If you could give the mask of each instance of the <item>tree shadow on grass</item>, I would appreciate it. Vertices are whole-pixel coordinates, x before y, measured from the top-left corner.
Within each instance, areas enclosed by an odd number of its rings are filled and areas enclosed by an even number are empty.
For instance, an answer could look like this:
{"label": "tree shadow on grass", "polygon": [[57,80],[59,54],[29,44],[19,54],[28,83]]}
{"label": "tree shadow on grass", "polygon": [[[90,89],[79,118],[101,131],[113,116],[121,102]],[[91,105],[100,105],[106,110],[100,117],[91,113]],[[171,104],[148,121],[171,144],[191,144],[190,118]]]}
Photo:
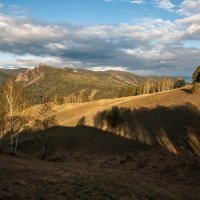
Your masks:
{"label": "tree shadow on grass", "polygon": [[184,91],[187,95],[188,93],[188,95],[193,93],[192,90],[193,89],[184,88],[180,90]]}
{"label": "tree shadow on grass", "polygon": [[106,117],[107,110],[98,113],[94,118],[94,123],[95,127],[109,131],[126,138],[146,144],[156,146],[154,145],[159,145],[163,147],[169,151],[175,154],[186,151],[194,153],[200,156],[200,113],[198,109],[193,105],[188,103],[184,105],[169,107],[160,106],[153,108],[148,108],[144,107],[139,109],[134,109],[120,108],[121,119],[119,124],[114,128],[109,126],[107,122]]}
{"label": "tree shadow on grass", "polygon": [[[60,126],[56,126],[45,130],[48,135],[47,155],[47,159],[51,157],[56,153],[59,152],[63,154],[72,152],[79,152],[85,155],[91,155],[95,154],[100,155],[109,155],[123,153],[142,151],[146,151],[151,149],[151,147],[147,145],[138,142],[134,142],[126,138],[121,137],[106,131],[101,130],[94,127],[85,126],[69,127]],[[31,133],[29,132],[21,134],[19,141],[19,151],[25,153],[39,157],[41,156],[41,145],[42,141],[41,136],[41,132],[36,131]]]}

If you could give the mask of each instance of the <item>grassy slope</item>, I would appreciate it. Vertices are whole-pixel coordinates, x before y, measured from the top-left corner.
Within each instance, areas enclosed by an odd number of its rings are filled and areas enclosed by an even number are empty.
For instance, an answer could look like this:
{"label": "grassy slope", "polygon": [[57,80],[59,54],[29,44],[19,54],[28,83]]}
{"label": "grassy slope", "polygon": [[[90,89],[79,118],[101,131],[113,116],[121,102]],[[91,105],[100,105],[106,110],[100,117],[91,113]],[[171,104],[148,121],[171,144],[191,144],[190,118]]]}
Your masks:
{"label": "grassy slope", "polygon": [[[74,127],[81,123],[82,125],[99,128],[133,140],[150,145],[158,145],[163,147],[169,151],[176,154],[183,151],[190,151],[200,155],[200,138],[199,134],[200,124],[199,120],[200,118],[200,113],[199,109],[200,103],[199,94],[188,94],[190,86],[187,87],[161,93],[131,97],[99,100],[86,103],[74,104],[66,104],[59,106],[55,105],[54,108],[58,125],[63,126]],[[105,119],[105,111],[115,105],[120,106],[122,122],[117,128],[111,130],[108,126]],[[25,112],[34,117],[39,110],[41,106],[36,106]]]}
{"label": "grassy slope", "polygon": [[199,165],[195,164],[199,161],[192,159],[178,158],[167,155],[157,151],[157,156],[153,156],[148,152],[139,154],[129,153],[128,155],[104,157],[94,156],[90,157],[86,155],[72,154],[67,154],[67,159],[65,163],[60,163],[41,161],[28,158],[18,158],[0,155],[0,178],[1,182],[0,187],[0,200],[28,200],[39,200],[37,199],[45,200],[50,199],[59,200],[63,199],[84,200],[147,200],[196,200],[200,200],[199,185]]}
{"label": "grassy slope", "polygon": [[[100,199],[107,200],[111,199],[118,200],[161,200],[199,200],[200,196],[199,187],[200,179],[199,175],[200,171],[200,159],[194,155],[182,154],[176,156],[162,149],[143,144],[139,141],[134,141],[91,127],[71,127],[59,126],[48,130],[49,134],[48,161],[41,162],[37,158],[42,154],[37,145],[33,140],[24,140],[20,136],[19,151],[27,154],[20,154],[20,157],[15,157],[0,155],[0,178],[1,182],[0,187],[0,199],[4,200],[7,199],[70,199],[95,200]],[[194,126],[194,121],[198,123],[199,115],[199,111],[185,104],[188,102],[198,106],[200,102],[198,98],[198,94],[187,94],[187,87],[184,91],[180,89],[159,94],[141,96],[115,99],[100,100],[83,104],[69,104],[54,107],[57,113],[57,118],[61,125],[74,126],[81,117],[85,116],[87,125],[93,125],[93,118],[97,112],[105,110],[113,105],[117,105],[124,108],[137,108],[134,115],[130,112],[124,112],[126,116],[130,116],[131,121],[127,120],[129,124],[135,125],[129,128],[137,127],[135,121],[144,127],[143,132],[151,133],[152,127],[156,127],[157,132],[161,128],[166,131],[179,135],[179,131],[185,131],[185,125]],[[41,106],[36,106],[25,112],[31,116],[38,112]],[[37,155],[36,160],[30,155]],[[162,109],[157,109],[159,104]],[[144,105],[146,109],[141,109]]]}
{"label": "grassy slope", "polygon": [[[190,103],[198,107],[200,106],[199,94],[188,94],[190,86],[187,86],[183,89],[177,89],[160,93],[143,95],[137,96],[118,98],[110,99],[105,99],[84,103],[64,104],[60,106],[54,105],[54,109],[56,113],[57,119],[59,125],[70,126],[75,126],[80,118],[85,117],[86,119],[86,125],[94,126],[93,119],[98,112],[111,108],[113,106],[125,107],[131,109],[136,108],[138,109],[144,107],[150,108],[154,108],[160,106],[165,106],[167,107],[183,105]],[[26,111],[26,113],[30,113],[32,116],[39,111],[40,105],[31,108]]]}

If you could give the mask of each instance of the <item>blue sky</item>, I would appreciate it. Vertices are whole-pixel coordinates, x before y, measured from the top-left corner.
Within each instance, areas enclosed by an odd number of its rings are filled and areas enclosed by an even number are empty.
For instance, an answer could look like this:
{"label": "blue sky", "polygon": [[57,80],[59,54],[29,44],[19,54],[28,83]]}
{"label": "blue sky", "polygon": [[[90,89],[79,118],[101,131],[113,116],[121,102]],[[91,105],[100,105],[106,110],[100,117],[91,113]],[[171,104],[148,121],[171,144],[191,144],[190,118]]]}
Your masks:
{"label": "blue sky", "polygon": [[[155,2],[150,0],[145,2],[145,5],[141,0],[141,3],[130,3],[130,1],[120,1],[116,0],[112,1],[98,0],[50,0],[52,1],[46,0],[39,1],[33,0],[11,0],[9,1],[5,0],[1,1],[5,6],[5,12],[9,13],[9,6],[14,5],[19,6],[26,11],[26,14],[30,17],[51,22],[67,22],[77,24],[95,24],[99,23],[102,24],[106,24],[131,23],[134,18],[151,17],[161,17],[165,19],[174,19],[180,16],[176,13],[170,12],[170,16],[168,11],[164,9],[161,10]],[[172,1],[175,3],[180,1]]]}
{"label": "blue sky", "polygon": [[151,74],[160,75],[190,75],[196,66],[200,65],[200,0],[50,0],[0,0],[0,67],[14,68],[19,67],[32,67],[40,63],[61,67],[86,68],[97,70],[115,69],[131,71],[143,75]]}

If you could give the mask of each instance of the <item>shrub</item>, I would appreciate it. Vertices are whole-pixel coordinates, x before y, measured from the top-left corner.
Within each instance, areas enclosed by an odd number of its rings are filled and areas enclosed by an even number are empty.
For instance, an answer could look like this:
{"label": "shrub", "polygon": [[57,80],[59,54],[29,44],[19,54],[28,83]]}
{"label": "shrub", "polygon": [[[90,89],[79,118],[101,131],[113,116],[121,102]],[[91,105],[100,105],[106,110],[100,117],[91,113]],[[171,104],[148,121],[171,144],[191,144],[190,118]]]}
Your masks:
{"label": "shrub", "polygon": [[193,83],[200,83],[200,66],[198,66],[192,76]]}
{"label": "shrub", "polygon": [[192,87],[193,85],[192,89],[192,93],[193,93],[197,92],[200,88],[200,84],[198,83],[193,83]]}
{"label": "shrub", "polygon": [[175,82],[174,87],[175,88],[180,88],[185,86],[186,84],[185,80],[183,79],[179,79]]}
{"label": "shrub", "polygon": [[64,97],[60,96],[56,98],[56,102],[59,106],[60,105],[64,104]]}
{"label": "shrub", "polygon": [[109,110],[106,116],[106,118],[108,125],[112,127],[116,127],[120,119],[120,111],[118,107],[116,106],[114,106],[110,109],[112,110]]}

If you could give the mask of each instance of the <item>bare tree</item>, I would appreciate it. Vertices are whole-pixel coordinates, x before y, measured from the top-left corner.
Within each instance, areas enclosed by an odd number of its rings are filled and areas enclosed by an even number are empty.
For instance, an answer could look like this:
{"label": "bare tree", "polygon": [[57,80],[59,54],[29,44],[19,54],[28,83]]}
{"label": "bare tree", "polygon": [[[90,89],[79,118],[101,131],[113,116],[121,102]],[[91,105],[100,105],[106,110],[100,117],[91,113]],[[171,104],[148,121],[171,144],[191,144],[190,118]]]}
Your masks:
{"label": "bare tree", "polygon": [[0,153],[4,152],[3,151],[3,143],[4,137],[6,133],[6,116],[5,112],[2,111],[1,113],[0,120]]}
{"label": "bare tree", "polygon": [[53,111],[51,106],[50,103],[44,103],[39,113],[38,119],[35,120],[35,125],[38,130],[40,130],[40,133],[42,141],[42,160],[45,160],[47,148],[48,140],[48,134],[47,129],[55,125],[56,123],[54,111]]}
{"label": "bare tree", "polygon": [[17,152],[18,144],[18,140],[20,131],[22,131],[26,126],[28,122],[29,121],[25,118],[27,117],[21,116],[15,116],[13,122],[14,120],[14,129],[13,133],[15,138],[14,153],[15,155]]}
{"label": "bare tree", "polygon": [[24,102],[24,100],[22,96],[22,88],[16,83],[14,78],[12,77],[8,77],[8,78],[5,82],[3,88],[3,98],[4,102],[5,110],[9,118],[10,128],[10,148],[11,154],[14,154],[13,142],[14,136],[14,130],[13,132],[14,126],[14,116],[20,112],[23,108]]}

